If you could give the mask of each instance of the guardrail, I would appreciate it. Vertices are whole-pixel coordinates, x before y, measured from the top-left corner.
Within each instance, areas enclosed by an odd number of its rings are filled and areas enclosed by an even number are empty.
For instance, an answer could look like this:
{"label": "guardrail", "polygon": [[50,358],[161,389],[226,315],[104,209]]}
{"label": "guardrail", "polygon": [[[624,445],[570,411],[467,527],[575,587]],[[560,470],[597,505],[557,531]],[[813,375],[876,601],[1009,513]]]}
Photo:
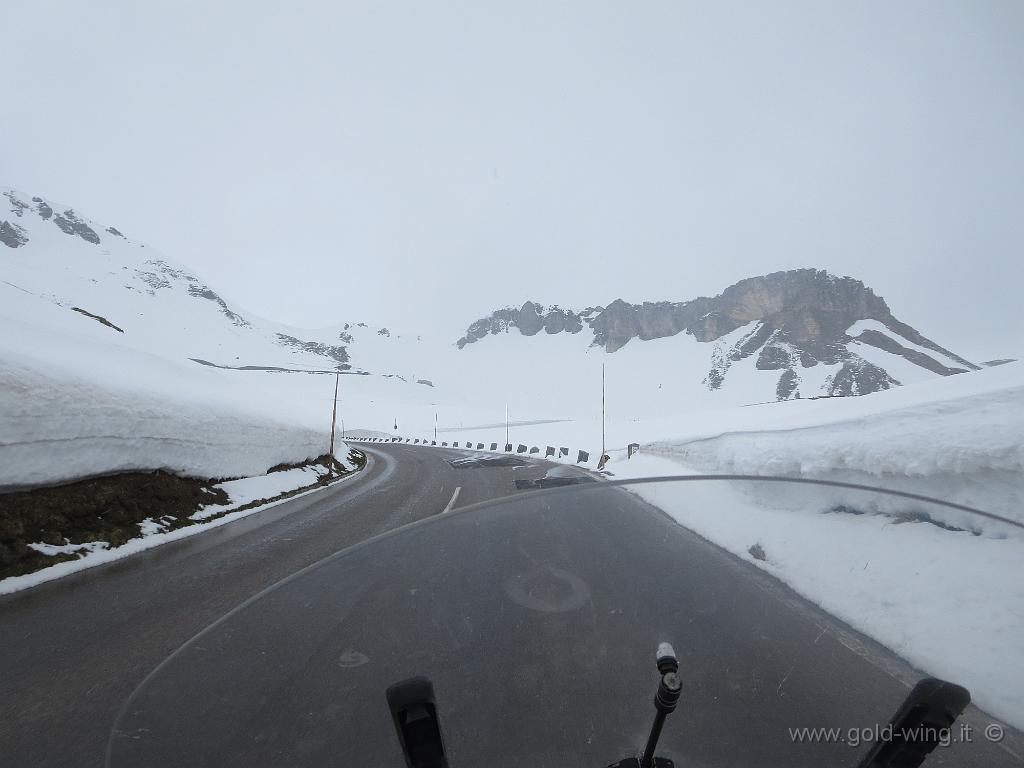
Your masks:
{"label": "guardrail", "polygon": [[[498,443],[491,442],[487,448],[483,442],[465,441],[452,441],[450,446],[448,441],[440,442],[426,438],[411,438],[399,436],[390,437],[347,437],[343,439],[347,442],[382,443],[397,443],[437,447],[463,448],[470,450],[481,450],[491,452],[524,454],[529,455],[539,454],[542,449],[538,446],[530,446],[521,443],[514,446],[511,442],[504,445],[503,450],[499,450]],[[568,459],[570,452],[569,447],[544,446],[544,458],[561,459]],[[579,448],[576,453],[577,457],[574,463],[583,464],[590,462],[591,452]]]}

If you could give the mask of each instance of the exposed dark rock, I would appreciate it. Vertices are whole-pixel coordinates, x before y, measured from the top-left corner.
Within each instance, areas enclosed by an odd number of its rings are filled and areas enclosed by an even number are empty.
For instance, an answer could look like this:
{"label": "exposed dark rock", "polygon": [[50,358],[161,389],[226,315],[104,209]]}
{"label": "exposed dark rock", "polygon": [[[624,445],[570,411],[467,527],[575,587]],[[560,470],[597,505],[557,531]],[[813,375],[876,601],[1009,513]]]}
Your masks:
{"label": "exposed dark rock", "polygon": [[222,313],[230,319],[236,325],[246,327],[250,324],[243,318],[231,310],[223,299],[211,289],[192,278],[192,282],[188,287],[188,293],[194,297],[203,298],[211,301],[218,305]]}
{"label": "exposed dark rock", "polygon": [[988,367],[994,367],[1010,363],[1017,362],[1017,359],[1009,358],[1004,359],[998,359],[986,361],[982,363],[983,366]]}
{"label": "exposed dark rock", "polygon": [[26,244],[29,240],[25,230],[20,226],[3,220],[0,224],[0,242],[11,248],[16,248]]}
{"label": "exposed dark rock", "polygon": [[39,216],[44,220],[48,220],[53,214],[53,210],[45,201],[38,197],[33,197],[32,201],[36,203],[36,210]]}
{"label": "exposed dark rock", "polygon": [[229,370],[282,372],[289,373],[298,373],[308,375],[322,375],[332,373],[340,373],[344,375],[371,375],[366,370],[351,370],[352,366],[348,364],[342,364],[336,365],[334,371],[322,371],[299,368],[288,368],[276,366],[243,365],[239,366],[222,365],[198,358],[188,358],[192,361],[205,366]]}
{"label": "exposed dark rock", "polygon": [[236,325],[242,327],[249,327],[249,323],[243,317],[232,311],[221,297],[192,274],[176,268],[161,259],[153,259],[145,263],[153,267],[155,271],[136,270],[136,276],[150,287],[149,293],[154,295],[157,290],[171,288],[174,281],[184,283],[189,294],[194,297],[201,298],[211,301],[218,305],[220,311]]}
{"label": "exposed dark rock", "polygon": [[940,375],[949,375],[966,372],[964,368],[950,368],[942,364],[920,351],[903,346],[886,334],[873,330],[866,330],[856,337],[858,341],[877,347],[893,354],[899,355],[924,368]]}
{"label": "exposed dark rock", "polygon": [[966,370],[980,370],[980,366],[974,364],[944,348],[922,335],[915,329],[890,315],[888,319],[884,321],[885,325],[905,339],[913,343],[930,349],[948,357],[963,365]]}
{"label": "exposed dark rock", "polygon": [[760,370],[780,370],[789,368],[792,362],[791,353],[784,348],[775,344],[766,344],[761,350],[756,362],[756,368]]}
{"label": "exposed dark rock", "polygon": [[516,323],[520,331],[523,335],[530,336],[534,335],[540,331],[544,326],[544,320],[540,311],[541,308],[535,303],[528,301],[523,305]]}
{"label": "exposed dark rock", "polygon": [[96,244],[100,244],[100,239],[96,232],[89,227],[85,222],[78,218],[73,209],[68,209],[64,213],[54,216],[53,221],[65,234],[78,236],[89,243]]}
{"label": "exposed dark rock", "polygon": [[382,328],[377,331],[378,335],[386,337],[390,337],[390,331],[386,328]]}
{"label": "exposed dark rock", "polygon": [[433,387],[434,385],[430,380],[422,379],[417,379],[415,383]]}
{"label": "exposed dark rock", "polygon": [[116,236],[126,239],[124,235],[118,230],[112,226],[106,229],[107,232]]}
{"label": "exposed dark rock", "polygon": [[854,358],[845,362],[840,370],[827,380],[825,389],[828,396],[856,396],[889,389],[894,386],[899,386],[900,382],[892,377],[883,369],[859,358]]}
{"label": "exposed dark rock", "polygon": [[102,316],[96,315],[78,307],[72,307],[71,310],[93,319],[106,326],[124,334],[123,329],[112,323]]}
{"label": "exposed dark rock", "polygon": [[339,363],[348,363],[349,356],[345,347],[328,345],[317,342],[303,341],[287,334],[275,333],[279,345],[329,358]]}
{"label": "exposed dark rock", "polygon": [[579,333],[583,328],[583,321],[580,314],[557,306],[546,307],[528,300],[518,309],[509,307],[495,311],[491,316],[478,320],[471,325],[464,336],[455,343],[460,349],[489,335],[504,333],[515,327],[523,335],[532,336],[543,330],[548,334],[554,334],[562,332]]}
{"label": "exposed dark rock", "polygon": [[11,192],[9,191],[4,193],[11,205],[10,212],[19,218],[23,216],[25,211],[30,208],[29,204],[23,201]]}
{"label": "exposed dark rock", "polygon": [[777,384],[776,393],[777,400],[787,400],[794,394],[799,384],[799,378],[793,368],[787,368],[781,375]]}
{"label": "exposed dark rock", "polygon": [[578,315],[570,311],[561,310],[559,307],[552,307],[544,317],[544,329],[546,333],[551,334],[562,332],[577,333],[582,330],[582,320]]}

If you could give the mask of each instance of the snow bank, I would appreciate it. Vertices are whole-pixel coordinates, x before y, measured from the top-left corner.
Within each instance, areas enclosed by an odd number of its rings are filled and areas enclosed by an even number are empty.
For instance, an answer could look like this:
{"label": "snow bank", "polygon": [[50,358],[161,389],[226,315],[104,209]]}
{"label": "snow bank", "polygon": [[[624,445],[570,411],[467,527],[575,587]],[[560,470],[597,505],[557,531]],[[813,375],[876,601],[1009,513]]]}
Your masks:
{"label": "snow bank", "polygon": [[[936,385],[920,385],[854,399],[821,401],[813,409],[824,417],[817,425],[806,411],[790,424],[773,426],[758,419],[745,425],[738,418],[730,425],[734,429],[711,437],[661,440],[646,447],[648,451],[668,455],[689,467],[705,472],[808,477],[856,482],[919,493],[971,506],[1024,522],[1024,367],[1018,364],[976,374],[965,374],[949,379],[945,398],[936,398]],[[985,521],[955,516],[955,524],[985,527]]]}
{"label": "snow bank", "polygon": [[[0,321],[0,486],[25,486],[65,481],[85,476],[131,470],[163,469],[185,475],[203,477],[234,477],[261,474],[275,464],[299,462],[328,452],[329,430],[315,430],[305,421],[280,421],[265,397],[262,410],[249,405],[223,373],[186,361],[180,363],[116,343],[118,334],[90,320],[79,323],[77,315],[29,296],[31,324],[14,316],[20,304],[11,291],[6,291]],[[335,452],[344,456],[348,449],[342,442]]]}

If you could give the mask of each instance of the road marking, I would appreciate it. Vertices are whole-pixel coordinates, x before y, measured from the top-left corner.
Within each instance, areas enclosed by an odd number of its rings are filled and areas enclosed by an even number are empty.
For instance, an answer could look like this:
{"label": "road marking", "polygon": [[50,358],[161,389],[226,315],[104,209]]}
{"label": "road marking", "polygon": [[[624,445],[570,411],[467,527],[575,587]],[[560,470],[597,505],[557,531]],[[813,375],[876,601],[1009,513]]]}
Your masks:
{"label": "road marking", "polygon": [[457,487],[454,492],[453,495],[447,505],[442,511],[442,514],[450,512],[454,506],[461,490],[461,487]]}

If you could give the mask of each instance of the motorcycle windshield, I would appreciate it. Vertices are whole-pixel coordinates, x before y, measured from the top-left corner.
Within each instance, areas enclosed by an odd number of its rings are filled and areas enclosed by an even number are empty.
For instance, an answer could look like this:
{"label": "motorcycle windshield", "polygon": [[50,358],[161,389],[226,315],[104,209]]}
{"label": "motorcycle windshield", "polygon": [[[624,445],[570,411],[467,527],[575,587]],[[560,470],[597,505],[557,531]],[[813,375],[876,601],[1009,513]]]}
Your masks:
{"label": "motorcycle windshield", "polygon": [[[1020,529],[945,504],[850,487],[763,480],[691,480],[620,487],[598,482],[529,493],[438,515],[331,556],[257,595],[196,636],[152,672],[127,702],[109,739],[108,766],[405,766],[385,692],[390,685],[415,675],[430,678],[451,768],[542,765],[600,767],[639,754],[651,728],[658,679],[653,653],[660,642],[672,642],[679,660],[683,695],[665,725],[656,753],[682,766],[792,766],[855,765],[873,740],[865,729],[884,726],[923,671],[975,689],[975,701],[1002,716],[998,720],[971,706],[964,718],[980,727],[1021,718],[1012,692],[1024,689],[1020,652],[989,663],[975,658],[993,645],[992,634],[1022,638]],[[975,738],[941,747],[943,765],[1013,764],[1005,741],[986,740],[978,730]],[[1000,584],[1005,597],[958,616],[957,600],[975,599],[989,581]],[[811,728],[841,729],[813,738]]]}

